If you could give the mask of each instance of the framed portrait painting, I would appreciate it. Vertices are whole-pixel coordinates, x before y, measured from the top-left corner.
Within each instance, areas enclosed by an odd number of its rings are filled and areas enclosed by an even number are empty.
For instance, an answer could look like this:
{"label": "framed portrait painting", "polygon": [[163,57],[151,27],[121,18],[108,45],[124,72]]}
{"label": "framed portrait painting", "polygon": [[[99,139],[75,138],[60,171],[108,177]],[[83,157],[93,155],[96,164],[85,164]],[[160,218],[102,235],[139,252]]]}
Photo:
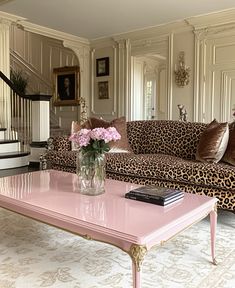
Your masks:
{"label": "framed portrait painting", "polygon": [[108,76],[109,74],[109,57],[105,57],[105,58],[96,59],[96,75],[97,77],[104,76]]}
{"label": "framed portrait painting", "polygon": [[98,98],[101,99],[109,99],[109,82],[107,81],[100,81],[102,82],[98,82]]}
{"label": "framed portrait painting", "polygon": [[80,97],[79,93],[80,89],[80,84],[79,67],[77,66],[68,66],[64,67],[56,68],[53,69],[54,81],[54,105],[57,106],[72,106],[80,104]]}

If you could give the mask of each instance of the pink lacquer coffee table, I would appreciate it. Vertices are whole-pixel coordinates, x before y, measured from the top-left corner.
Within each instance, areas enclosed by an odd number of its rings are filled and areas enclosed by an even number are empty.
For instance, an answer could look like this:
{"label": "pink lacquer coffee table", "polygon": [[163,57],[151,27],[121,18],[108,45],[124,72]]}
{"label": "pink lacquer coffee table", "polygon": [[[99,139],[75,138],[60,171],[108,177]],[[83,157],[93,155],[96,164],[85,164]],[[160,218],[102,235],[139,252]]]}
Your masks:
{"label": "pink lacquer coffee table", "polygon": [[106,180],[106,193],[98,196],[89,196],[81,195],[79,191],[77,175],[69,173],[51,170],[45,170],[36,172],[23,174],[4,178],[0,178],[0,206],[7,209],[60,228],[64,229],[88,239],[99,240],[117,246],[129,254],[132,260],[133,274],[133,287],[137,288],[141,287],[140,280],[140,270],[145,255],[149,249],[155,245],[162,244],[169,239],[186,228],[199,221],[210,214],[211,228],[211,247],[213,264],[215,261],[215,233],[217,220],[216,205],[217,199],[204,196],[190,194],[186,193],[184,199],[166,207],[140,202],[124,198],[124,194],[138,185],[112,180]]}

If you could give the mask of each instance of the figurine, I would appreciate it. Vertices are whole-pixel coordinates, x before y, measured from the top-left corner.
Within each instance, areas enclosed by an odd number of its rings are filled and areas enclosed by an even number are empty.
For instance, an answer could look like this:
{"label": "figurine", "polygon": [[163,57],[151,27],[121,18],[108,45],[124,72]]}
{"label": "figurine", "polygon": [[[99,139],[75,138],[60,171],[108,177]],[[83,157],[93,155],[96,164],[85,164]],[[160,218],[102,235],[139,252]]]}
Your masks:
{"label": "figurine", "polygon": [[179,112],[179,120],[182,121],[187,122],[187,112],[185,108],[184,109],[184,105],[180,104],[176,105],[178,106]]}

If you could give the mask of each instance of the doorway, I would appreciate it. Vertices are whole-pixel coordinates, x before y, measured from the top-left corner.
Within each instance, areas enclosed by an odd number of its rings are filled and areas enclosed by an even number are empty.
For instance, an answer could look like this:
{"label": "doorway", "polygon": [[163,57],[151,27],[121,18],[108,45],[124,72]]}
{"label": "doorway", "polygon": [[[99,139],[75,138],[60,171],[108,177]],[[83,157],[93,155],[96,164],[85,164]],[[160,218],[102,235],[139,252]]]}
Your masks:
{"label": "doorway", "polygon": [[158,55],[145,55],[143,56],[132,56],[131,59],[131,120],[141,120],[162,119],[166,119],[167,110],[166,103],[167,96],[166,77],[166,57]]}

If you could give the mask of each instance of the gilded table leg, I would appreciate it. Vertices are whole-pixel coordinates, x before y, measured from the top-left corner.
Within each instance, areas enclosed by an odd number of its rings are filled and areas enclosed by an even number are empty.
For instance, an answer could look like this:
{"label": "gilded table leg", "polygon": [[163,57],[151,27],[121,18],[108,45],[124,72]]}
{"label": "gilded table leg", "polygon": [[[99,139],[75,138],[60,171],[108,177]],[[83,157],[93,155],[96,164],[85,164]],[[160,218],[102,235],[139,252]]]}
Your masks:
{"label": "gilded table leg", "polygon": [[217,218],[217,204],[215,204],[214,209],[211,211],[210,216],[210,220],[211,236],[211,247],[212,261],[214,265],[218,265],[217,264],[215,257],[215,242],[216,234]]}
{"label": "gilded table leg", "polygon": [[130,249],[129,253],[132,259],[132,264],[133,282],[133,288],[140,288],[141,286],[140,272],[142,263],[144,259],[145,254],[147,253],[147,249],[146,246],[133,244],[130,248]]}

